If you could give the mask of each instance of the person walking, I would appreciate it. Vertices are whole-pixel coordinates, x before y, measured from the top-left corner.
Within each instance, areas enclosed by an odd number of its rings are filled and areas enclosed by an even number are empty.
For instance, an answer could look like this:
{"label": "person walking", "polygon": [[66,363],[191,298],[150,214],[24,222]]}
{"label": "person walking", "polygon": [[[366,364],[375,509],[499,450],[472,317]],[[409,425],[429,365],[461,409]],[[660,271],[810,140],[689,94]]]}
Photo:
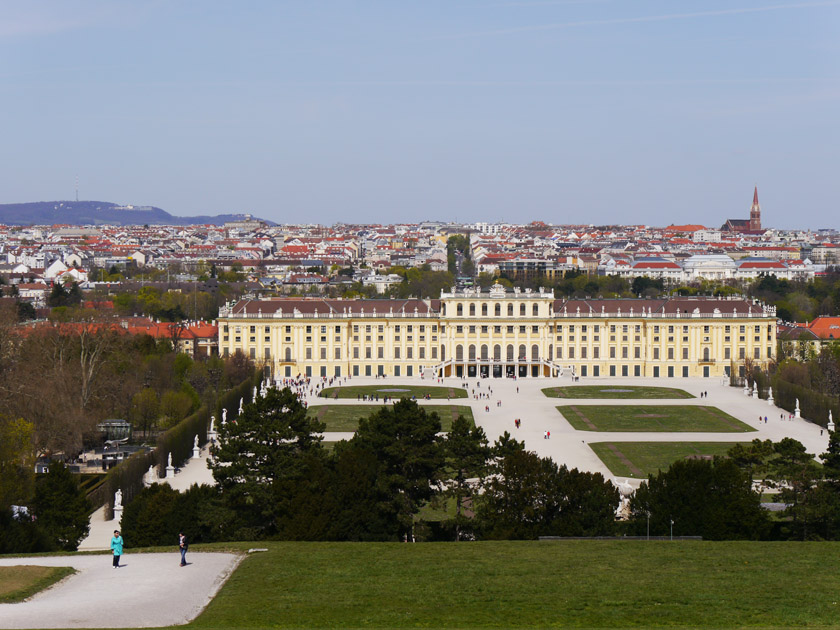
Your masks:
{"label": "person walking", "polygon": [[113,568],[118,568],[123,550],[124,541],[120,534],[119,530],[115,530],[112,537],[110,545],[113,555]]}
{"label": "person walking", "polygon": [[187,565],[185,557],[186,553],[188,549],[188,542],[186,537],[183,532],[179,532],[179,547],[181,559],[180,564],[181,568],[182,567]]}

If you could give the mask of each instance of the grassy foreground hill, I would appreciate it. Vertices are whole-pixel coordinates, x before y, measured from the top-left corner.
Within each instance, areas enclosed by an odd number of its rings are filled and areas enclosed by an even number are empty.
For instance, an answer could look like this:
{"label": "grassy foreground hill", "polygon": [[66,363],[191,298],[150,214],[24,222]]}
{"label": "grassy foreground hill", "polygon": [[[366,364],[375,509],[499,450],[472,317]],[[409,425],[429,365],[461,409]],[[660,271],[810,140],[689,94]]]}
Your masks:
{"label": "grassy foreground hill", "polygon": [[[840,543],[613,541],[567,541],[398,544],[376,543],[260,543],[269,551],[252,554],[243,562],[210,605],[189,627],[196,628],[250,628],[266,626],[296,628],[373,628],[396,627],[465,628],[567,627],[580,628],[836,628],[840,623],[840,593],[836,572]],[[200,570],[200,554],[191,556],[196,570]]]}

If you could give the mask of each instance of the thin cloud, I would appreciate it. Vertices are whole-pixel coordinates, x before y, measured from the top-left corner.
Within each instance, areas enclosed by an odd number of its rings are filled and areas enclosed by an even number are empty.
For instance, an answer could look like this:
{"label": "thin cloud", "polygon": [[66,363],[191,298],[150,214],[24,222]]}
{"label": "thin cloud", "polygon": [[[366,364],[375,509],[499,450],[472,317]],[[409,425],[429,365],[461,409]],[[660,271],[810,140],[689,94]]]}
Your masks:
{"label": "thin cloud", "polygon": [[545,31],[577,27],[640,23],[709,17],[715,17],[784,10],[815,8],[840,5],[840,0],[821,0],[812,2],[789,4],[770,5],[759,7],[750,7],[679,13],[658,15],[592,20],[585,20],[527,26],[447,36],[441,36],[434,39],[455,39]]}

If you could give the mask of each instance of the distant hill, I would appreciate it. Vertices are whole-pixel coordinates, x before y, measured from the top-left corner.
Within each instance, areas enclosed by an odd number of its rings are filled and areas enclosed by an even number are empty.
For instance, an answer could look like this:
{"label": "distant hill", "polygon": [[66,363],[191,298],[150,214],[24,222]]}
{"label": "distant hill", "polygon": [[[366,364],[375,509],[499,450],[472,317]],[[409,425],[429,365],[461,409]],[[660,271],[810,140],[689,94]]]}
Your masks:
{"label": "distant hill", "polygon": [[[172,215],[160,208],[149,206],[121,206],[112,202],[90,201],[53,201],[25,203],[0,204],[0,224],[13,225],[44,225],[61,224],[84,225],[182,225],[205,224],[221,225],[229,221],[243,220],[246,216],[242,214],[227,214],[212,216],[203,216],[180,217]],[[270,226],[274,222],[266,221]]]}

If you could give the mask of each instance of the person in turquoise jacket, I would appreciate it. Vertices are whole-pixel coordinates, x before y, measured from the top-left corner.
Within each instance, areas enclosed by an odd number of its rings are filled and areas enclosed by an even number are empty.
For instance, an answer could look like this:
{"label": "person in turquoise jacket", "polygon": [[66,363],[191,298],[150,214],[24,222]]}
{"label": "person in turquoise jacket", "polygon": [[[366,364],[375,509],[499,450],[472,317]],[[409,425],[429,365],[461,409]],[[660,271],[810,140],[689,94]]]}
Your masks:
{"label": "person in turquoise jacket", "polygon": [[123,549],[124,542],[118,530],[115,530],[110,544],[113,554],[113,568],[118,568]]}

